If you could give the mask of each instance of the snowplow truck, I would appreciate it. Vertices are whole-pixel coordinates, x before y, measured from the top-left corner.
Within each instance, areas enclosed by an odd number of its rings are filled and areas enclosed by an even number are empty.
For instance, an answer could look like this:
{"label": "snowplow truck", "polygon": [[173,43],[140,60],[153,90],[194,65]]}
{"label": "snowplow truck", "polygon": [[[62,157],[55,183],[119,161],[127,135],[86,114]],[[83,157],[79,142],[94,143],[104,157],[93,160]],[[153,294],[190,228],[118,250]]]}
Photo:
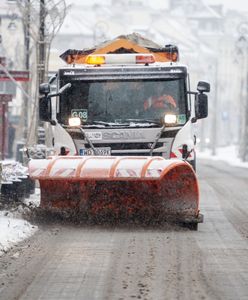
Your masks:
{"label": "snowplow truck", "polygon": [[[67,63],[49,82],[40,85],[40,97],[39,108],[40,120],[46,122],[46,136],[47,146],[53,149],[53,154],[44,159],[32,159],[29,164],[30,177],[40,181],[41,195],[41,207],[48,210],[77,212],[96,217],[112,216],[117,219],[126,218],[170,219],[190,224],[197,229],[197,223],[202,222],[203,218],[199,211],[199,191],[197,178],[195,172],[195,138],[192,134],[192,124],[198,120],[207,117],[208,111],[207,105],[208,99],[206,93],[211,89],[208,83],[199,81],[196,92],[189,91],[189,75],[186,67],[178,62],[178,47],[170,45],[162,47],[137,35],[121,36],[92,49],[80,50],[68,50],[60,56]],[[51,83],[55,78],[57,87],[55,92],[51,92]]]}

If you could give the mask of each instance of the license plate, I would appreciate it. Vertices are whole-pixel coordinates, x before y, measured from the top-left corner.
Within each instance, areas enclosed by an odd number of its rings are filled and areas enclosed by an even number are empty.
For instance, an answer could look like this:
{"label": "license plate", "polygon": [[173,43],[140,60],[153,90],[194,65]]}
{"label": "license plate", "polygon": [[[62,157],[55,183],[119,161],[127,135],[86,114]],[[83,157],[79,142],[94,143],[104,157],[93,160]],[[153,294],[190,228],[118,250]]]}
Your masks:
{"label": "license plate", "polygon": [[109,147],[104,147],[100,148],[95,148],[96,150],[96,154],[94,154],[93,150],[89,148],[90,149],[80,149],[80,155],[85,156],[90,156],[94,155],[103,156],[110,156],[111,154],[111,148]]}

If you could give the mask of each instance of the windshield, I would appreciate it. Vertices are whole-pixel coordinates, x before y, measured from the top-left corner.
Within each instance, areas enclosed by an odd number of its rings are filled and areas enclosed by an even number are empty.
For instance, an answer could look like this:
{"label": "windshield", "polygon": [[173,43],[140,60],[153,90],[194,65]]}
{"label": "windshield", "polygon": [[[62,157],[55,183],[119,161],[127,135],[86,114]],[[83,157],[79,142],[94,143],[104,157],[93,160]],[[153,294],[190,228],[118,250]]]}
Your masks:
{"label": "windshield", "polygon": [[[82,124],[100,124],[104,126],[112,124],[128,124],[132,123],[143,124],[151,122],[159,123],[166,113],[172,113],[177,115],[177,125],[183,125],[186,121],[186,102],[185,84],[184,79],[164,80],[156,80],[104,81],[87,82],[77,81],[72,82],[72,87],[60,97],[60,103],[58,117],[59,122],[63,124],[68,125],[68,118],[77,116],[81,118]],[[59,86],[62,86],[68,82],[61,81]]]}

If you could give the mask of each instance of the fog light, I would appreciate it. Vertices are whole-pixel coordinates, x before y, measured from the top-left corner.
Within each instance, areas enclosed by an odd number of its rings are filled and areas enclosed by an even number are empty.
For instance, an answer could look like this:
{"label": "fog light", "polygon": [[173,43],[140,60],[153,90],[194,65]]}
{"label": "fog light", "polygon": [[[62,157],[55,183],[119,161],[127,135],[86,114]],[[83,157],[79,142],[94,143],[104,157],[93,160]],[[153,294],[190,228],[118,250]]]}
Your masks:
{"label": "fog light", "polygon": [[71,117],[73,118],[69,118],[68,122],[70,127],[76,127],[81,125],[81,119],[78,117]]}
{"label": "fog light", "polygon": [[173,114],[166,114],[164,118],[165,125],[166,124],[176,124],[177,120],[177,116]]}

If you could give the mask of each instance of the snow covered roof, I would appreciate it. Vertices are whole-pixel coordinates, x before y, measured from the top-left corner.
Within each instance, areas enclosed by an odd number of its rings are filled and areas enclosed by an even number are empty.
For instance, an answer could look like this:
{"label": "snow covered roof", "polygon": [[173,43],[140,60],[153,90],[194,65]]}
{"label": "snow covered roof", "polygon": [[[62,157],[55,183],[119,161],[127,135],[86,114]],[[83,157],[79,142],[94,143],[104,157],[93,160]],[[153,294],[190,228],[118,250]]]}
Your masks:
{"label": "snow covered roof", "polygon": [[93,35],[96,26],[99,21],[108,18],[111,14],[111,7],[106,5],[106,3],[103,5],[96,4],[90,5],[86,5],[85,1],[82,1],[71,4],[69,8],[68,12],[63,24],[60,29],[59,34],[68,35],[66,34],[77,35]]}
{"label": "snow covered roof", "polygon": [[214,8],[206,4],[205,0],[187,0],[183,5],[179,6],[175,9],[173,9],[172,14],[172,15],[183,16],[187,16],[187,18],[202,19],[206,18],[215,19],[221,19],[222,17]]}

